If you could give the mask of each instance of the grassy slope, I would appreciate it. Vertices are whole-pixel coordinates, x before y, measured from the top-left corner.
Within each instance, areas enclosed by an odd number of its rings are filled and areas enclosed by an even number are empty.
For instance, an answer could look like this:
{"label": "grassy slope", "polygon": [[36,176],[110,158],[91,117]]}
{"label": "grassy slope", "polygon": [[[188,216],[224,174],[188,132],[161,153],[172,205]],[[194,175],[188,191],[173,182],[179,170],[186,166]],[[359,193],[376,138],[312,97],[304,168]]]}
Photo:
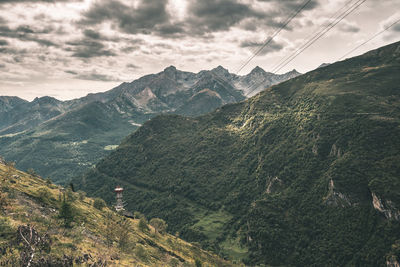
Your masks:
{"label": "grassy slope", "polygon": [[[93,199],[85,198],[81,201],[77,199],[72,203],[78,214],[73,223],[73,228],[63,228],[58,218],[60,187],[48,183],[39,177],[32,176],[4,165],[0,163],[0,179],[1,183],[0,192],[3,196],[7,196],[7,204],[0,214],[0,219],[4,223],[5,217],[7,224],[11,226],[10,235],[6,236],[0,233],[0,248],[10,247],[10,240],[16,232],[17,226],[29,224],[34,226],[39,233],[49,233],[52,241],[50,253],[44,254],[44,257],[61,258],[65,255],[76,257],[91,253],[94,262],[100,259],[107,260],[109,266],[130,266],[134,265],[149,266],[194,266],[194,260],[199,259],[206,266],[230,266],[230,264],[221,260],[216,256],[206,252],[169,234],[154,234],[154,228],[147,231],[141,231],[138,227],[138,220],[130,220],[130,230],[129,234],[130,244],[127,249],[121,251],[114,245],[109,249],[105,243],[105,232],[106,214],[111,210],[107,208],[102,211],[93,208],[92,203]],[[40,198],[39,193],[44,187],[51,193],[44,200]],[[18,246],[14,245],[14,249],[13,256],[18,257]],[[4,255],[0,254],[0,262],[11,255]],[[113,220],[117,220],[121,217],[113,212]],[[137,252],[140,246],[145,248],[145,253]]]}
{"label": "grassy slope", "polygon": [[336,63],[301,76],[271,88],[242,103],[225,106],[210,114],[192,119],[175,116],[160,116],[148,122],[136,132],[125,139],[118,149],[82,177],[73,181],[90,194],[104,196],[108,201],[112,201],[111,187],[122,183],[127,190],[126,198],[129,208],[168,220],[172,232],[179,231],[185,239],[201,242],[205,246],[235,258],[247,257],[246,262],[279,265],[384,265],[386,259],[393,255],[399,257],[400,229],[398,220],[388,220],[372,206],[372,192],[392,205],[392,212],[397,213],[400,206],[400,156],[400,88],[400,45],[397,43],[355,58]]}

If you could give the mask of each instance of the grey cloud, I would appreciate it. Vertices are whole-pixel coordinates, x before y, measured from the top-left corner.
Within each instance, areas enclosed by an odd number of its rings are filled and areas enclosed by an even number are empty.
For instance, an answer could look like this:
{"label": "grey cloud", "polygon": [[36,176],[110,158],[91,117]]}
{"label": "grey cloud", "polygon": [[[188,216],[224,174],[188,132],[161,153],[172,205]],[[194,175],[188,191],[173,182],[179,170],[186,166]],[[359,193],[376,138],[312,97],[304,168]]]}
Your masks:
{"label": "grey cloud", "polygon": [[116,25],[124,32],[132,34],[140,33],[149,34],[154,30],[154,27],[168,23],[169,17],[166,8],[167,0],[144,0],[140,1],[137,7],[128,6],[116,0],[103,0],[94,3],[87,12],[83,13],[84,19],[79,23],[90,25],[99,24],[106,21],[111,21]]}
{"label": "grey cloud", "polygon": [[7,66],[4,64],[0,63],[0,69],[5,68]]}
{"label": "grey cloud", "polygon": [[132,69],[140,69],[141,67],[131,63],[130,63],[126,65],[127,68]]}
{"label": "grey cloud", "polygon": [[121,81],[118,78],[108,75],[97,73],[97,71],[93,71],[90,73],[85,73],[76,75],[75,78],[83,80],[87,80],[102,81]]}
{"label": "grey cloud", "polygon": [[[390,28],[390,31],[396,32],[400,32],[400,23],[399,23],[397,24],[396,24]],[[386,27],[390,25],[385,25]]]}
{"label": "grey cloud", "polygon": [[233,26],[245,19],[253,18],[257,18],[259,19],[264,18],[268,15],[255,10],[249,5],[244,4],[234,0],[203,0],[201,1],[191,1],[189,8],[189,13],[187,22],[191,25],[191,30],[200,34],[218,31],[228,30]]}
{"label": "grey cloud", "polygon": [[[265,55],[272,52],[280,51],[284,47],[282,44],[275,42],[277,41],[271,40],[273,41],[269,42],[267,46],[263,48],[263,49],[260,53],[260,55]],[[253,49],[256,48],[261,48],[264,43],[266,42],[261,41],[245,40],[240,43],[240,47]]]}
{"label": "grey cloud", "polygon": [[[20,55],[28,53],[26,49],[20,49],[5,47],[0,47],[0,53],[4,54],[15,55]],[[13,60],[16,62],[21,62],[19,61]]]}
{"label": "grey cloud", "polygon": [[348,33],[356,33],[360,31],[360,28],[356,25],[351,24],[347,23],[342,23],[344,24],[340,24],[340,26],[338,28],[340,31]]}
{"label": "grey cloud", "polygon": [[0,36],[11,38],[18,39],[22,41],[30,41],[35,42],[43,46],[58,46],[58,45],[50,40],[38,37],[41,34],[50,32],[51,30],[50,28],[46,28],[38,30],[34,30],[29,26],[23,25],[21,25],[16,28],[12,29],[7,26],[0,26]]}
{"label": "grey cloud", "polygon": [[76,2],[80,2],[83,0],[0,0],[0,6],[1,4],[12,3],[23,3],[28,2],[39,3],[37,2],[48,3],[65,2],[69,2],[73,1]]}
{"label": "grey cloud", "polygon": [[74,71],[70,70],[67,70],[63,72],[74,75],[77,75],[78,73]]}
{"label": "grey cloud", "polygon": [[101,37],[100,33],[90,29],[85,29],[83,33],[85,34],[83,35],[89,38],[96,39],[98,39],[96,40],[101,39]]}
{"label": "grey cloud", "polygon": [[5,46],[9,44],[8,41],[4,40],[0,40],[0,46]]}
{"label": "grey cloud", "polygon": [[106,48],[105,47],[101,42],[85,39],[82,40],[80,40],[66,43],[71,47],[66,48],[66,52],[67,51],[73,52],[71,56],[82,58],[88,58],[106,56],[113,56],[117,55],[111,50]]}
{"label": "grey cloud", "polygon": [[[304,0],[257,0],[260,2],[267,2],[271,3],[276,7],[277,11],[284,11],[284,12],[296,10],[302,6],[305,3]],[[307,4],[304,8],[303,10],[311,10],[319,6],[318,0],[313,0]]]}

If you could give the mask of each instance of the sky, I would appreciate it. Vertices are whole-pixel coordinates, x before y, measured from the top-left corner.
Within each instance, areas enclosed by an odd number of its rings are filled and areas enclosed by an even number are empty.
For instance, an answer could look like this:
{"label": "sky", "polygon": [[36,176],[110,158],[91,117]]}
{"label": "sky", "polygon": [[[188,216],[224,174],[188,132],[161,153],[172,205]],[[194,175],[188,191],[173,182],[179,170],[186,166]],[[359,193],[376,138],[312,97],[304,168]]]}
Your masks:
{"label": "sky", "polygon": [[[79,0],[0,0],[0,95],[18,96],[28,100],[47,95],[62,100],[77,98],[91,93],[109,90],[123,82],[128,82],[150,73],[157,73],[172,64],[180,70],[195,72],[216,67],[220,64],[234,74],[262,43],[280,28],[285,20],[303,4],[305,0]],[[400,0],[366,0],[362,5],[296,58],[278,72],[283,73],[294,69],[303,73],[316,68],[321,64],[335,62],[352,49],[400,18]],[[332,21],[332,17],[345,6],[353,4],[358,0],[312,0],[305,7],[239,74],[244,75],[257,65],[270,72],[286,57],[295,51],[314,33]],[[350,57],[400,40],[400,22],[370,42],[353,52]]]}

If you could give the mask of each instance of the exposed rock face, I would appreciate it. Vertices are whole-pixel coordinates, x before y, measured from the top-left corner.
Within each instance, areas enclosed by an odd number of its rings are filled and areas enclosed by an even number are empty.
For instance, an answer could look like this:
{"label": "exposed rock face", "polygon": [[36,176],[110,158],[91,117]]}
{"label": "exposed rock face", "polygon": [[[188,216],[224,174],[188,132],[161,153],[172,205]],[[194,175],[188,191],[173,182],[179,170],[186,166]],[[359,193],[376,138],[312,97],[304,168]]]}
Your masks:
{"label": "exposed rock face", "polygon": [[398,221],[400,221],[400,212],[395,206],[392,201],[388,200],[382,201],[373,191],[372,193],[372,203],[375,209],[382,213],[388,219],[394,219]]}
{"label": "exposed rock face", "polygon": [[400,267],[400,265],[398,261],[396,256],[392,255],[388,260],[387,258],[386,265],[388,267]]}
{"label": "exposed rock face", "polygon": [[328,205],[330,205],[342,207],[351,206],[352,204],[347,196],[344,194],[335,190],[334,181],[331,179],[330,178],[329,185],[329,190],[328,194],[325,198],[325,203]]}

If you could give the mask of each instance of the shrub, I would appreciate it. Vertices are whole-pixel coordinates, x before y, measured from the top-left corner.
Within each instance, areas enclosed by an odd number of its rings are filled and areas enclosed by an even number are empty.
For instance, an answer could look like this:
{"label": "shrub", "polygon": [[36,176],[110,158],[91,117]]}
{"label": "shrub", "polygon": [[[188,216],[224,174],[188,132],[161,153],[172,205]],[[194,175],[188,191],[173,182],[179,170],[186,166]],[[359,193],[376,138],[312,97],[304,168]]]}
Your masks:
{"label": "shrub", "polygon": [[136,219],[140,219],[145,217],[141,212],[137,211],[135,211],[134,214],[134,218]]}
{"label": "shrub", "polygon": [[154,227],[156,232],[163,233],[166,231],[167,227],[167,225],[165,221],[159,218],[152,218],[150,221],[150,225]]}
{"label": "shrub", "polygon": [[105,206],[106,208],[106,204],[104,200],[100,198],[96,198],[95,200],[94,198],[93,207],[99,210],[102,210]]}
{"label": "shrub", "polygon": [[140,259],[143,261],[147,261],[148,257],[148,254],[146,250],[143,245],[139,244],[137,244],[135,250],[135,255]]}
{"label": "shrub", "polygon": [[7,237],[13,234],[14,234],[14,232],[7,218],[1,218],[0,216],[0,238],[3,238],[7,239]]}
{"label": "shrub", "polygon": [[40,187],[37,191],[37,193],[38,197],[41,202],[49,202],[49,201],[51,197],[51,193],[49,189],[45,187]]}
{"label": "shrub", "polygon": [[141,217],[143,218],[140,218],[138,226],[139,228],[142,232],[150,230],[149,229],[147,223],[147,221],[145,217]]}
{"label": "shrub", "polygon": [[80,201],[84,201],[84,200],[86,196],[86,192],[80,190],[76,193],[78,193],[78,197]]}

